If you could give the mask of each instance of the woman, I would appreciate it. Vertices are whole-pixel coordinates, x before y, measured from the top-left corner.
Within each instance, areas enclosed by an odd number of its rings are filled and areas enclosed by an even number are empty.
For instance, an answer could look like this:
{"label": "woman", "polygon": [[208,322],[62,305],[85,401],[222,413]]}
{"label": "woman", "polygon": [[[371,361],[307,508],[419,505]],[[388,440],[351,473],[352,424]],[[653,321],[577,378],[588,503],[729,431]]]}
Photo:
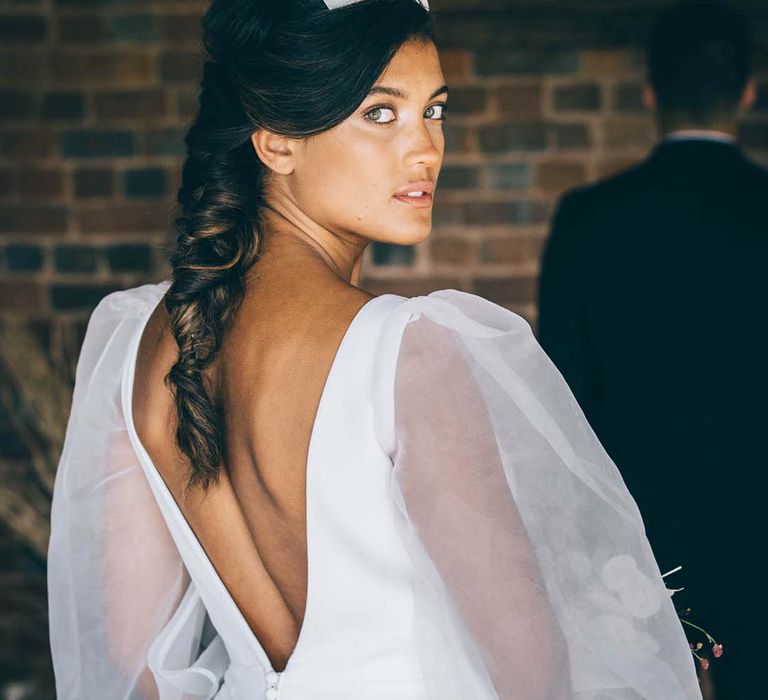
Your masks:
{"label": "woman", "polygon": [[448,289],[425,297],[373,296],[357,288],[363,251],[371,240],[414,245],[430,235],[433,194],[443,155],[442,123],[447,95],[426,7],[413,0],[366,0],[354,2],[215,0],[204,19],[206,62],[197,119],[188,133],[171,281],[107,296],[93,314],[79,363],[72,413],[56,486],[50,554],[51,637],[59,698],[352,700],[636,698],[699,698],[692,661],[632,500],[563,382],[518,316],[475,296]]}

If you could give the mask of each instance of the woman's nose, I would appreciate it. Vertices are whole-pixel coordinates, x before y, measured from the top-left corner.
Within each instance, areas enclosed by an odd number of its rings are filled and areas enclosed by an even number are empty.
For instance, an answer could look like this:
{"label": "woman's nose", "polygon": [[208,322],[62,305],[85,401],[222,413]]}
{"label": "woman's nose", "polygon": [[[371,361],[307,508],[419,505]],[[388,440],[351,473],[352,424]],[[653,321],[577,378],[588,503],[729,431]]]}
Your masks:
{"label": "woman's nose", "polygon": [[429,166],[434,166],[439,164],[442,158],[443,148],[442,132],[438,128],[430,128],[425,122],[423,124],[415,127],[409,144],[408,159],[408,165],[421,164]]}

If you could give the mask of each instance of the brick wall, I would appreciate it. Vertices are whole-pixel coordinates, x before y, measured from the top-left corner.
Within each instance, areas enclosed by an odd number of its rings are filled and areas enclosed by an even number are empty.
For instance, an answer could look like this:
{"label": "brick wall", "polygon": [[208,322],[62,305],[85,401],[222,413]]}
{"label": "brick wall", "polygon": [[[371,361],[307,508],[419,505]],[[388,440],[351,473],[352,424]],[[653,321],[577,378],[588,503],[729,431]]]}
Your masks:
{"label": "brick wall", "polygon": [[[647,30],[662,2],[520,2],[496,0],[435,0],[443,66],[452,89],[447,129],[448,145],[435,212],[435,229],[430,239],[408,255],[397,252],[392,265],[367,267],[368,287],[379,292],[394,287],[408,293],[423,293],[444,285],[479,293],[534,320],[536,280],[541,249],[558,196],[571,187],[605,177],[642,159],[657,140],[654,120],[642,107],[643,46]],[[740,137],[751,156],[768,164],[768,54],[761,47],[757,60],[761,100],[741,124]],[[738,2],[753,19],[762,47],[768,35],[768,4]]]}
{"label": "brick wall", "polygon": [[[170,212],[178,181],[184,130],[194,108],[200,58],[197,25],[205,3],[200,0],[0,0],[0,317],[31,316],[45,337],[56,338],[50,331],[81,323],[101,296],[114,289],[160,279],[164,274]],[[444,67],[452,89],[447,152],[435,213],[433,237],[416,248],[373,246],[366,254],[364,286],[376,293],[422,294],[444,286],[477,292],[533,319],[538,259],[554,204],[562,190],[606,175],[642,159],[655,140],[653,121],[640,107],[643,38],[655,11],[666,3],[630,0],[434,0]],[[44,617],[44,570],[0,530],[1,629],[14,629],[13,639],[0,646],[0,697],[21,697],[20,691],[2,691],[8,681],[37,677],[50,684]],[[768,163],[768,52],[758,54],[761,101],[740,127],[743,143],[755,157]],[[23,463],[25,452],[0,411],[0,457]],[[739,2],[754,16],[763,45],[768,35],[768,7],[765,0]],[[20,575],[29,594],[28,608],[9,601],[7,590],[16,590]]]}
{"label": "brick wall", "polygon": [[[0,0],[0,315],[25,315],[60,320],[83,319],[101,296],[114,289],[163,276],[170,209],[177,186],[184,128],[194,109],[200,59],[197,25],[205,3],[193,0]],[[643,37],[658,2],[576,2],[493,0],[434,0],[446,74],[453,88],[447,133],[448,149],[437,202],[433,237],[415,250],[376,245],[367,252],[364,285],[372,291],[416,294],[447,286],[477,292],[533,318],[535,281],[540,250],[557,196],[566,188],[604,176],[641,159],[655,139],[653,122],[640,106]],[[742,139],[755,156],[766,160],[768,147],[768,100],[763,89],[762,101],[742,127]],[[762,2],[743,2],[764,35],[768,10]],[[760,53],[760,76],[768,78],[768,60]]]}

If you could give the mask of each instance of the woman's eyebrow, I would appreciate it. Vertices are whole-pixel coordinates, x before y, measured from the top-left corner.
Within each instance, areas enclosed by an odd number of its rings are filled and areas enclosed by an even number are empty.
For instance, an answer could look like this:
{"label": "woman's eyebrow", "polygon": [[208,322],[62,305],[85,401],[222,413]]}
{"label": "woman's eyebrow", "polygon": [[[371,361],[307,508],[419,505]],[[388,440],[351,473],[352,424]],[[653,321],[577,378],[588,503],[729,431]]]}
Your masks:
{"label": "woman's eyebrow", "polygon": [[[369,95],[374,94],[384,94],[403,99],[408,99],[408,94],[397,88],[382,86],[375,86],[370,90]],[[431,94],[428,99],[432,99],[441,94],[446,94],[450,91],[447,85],[443,85]]]}

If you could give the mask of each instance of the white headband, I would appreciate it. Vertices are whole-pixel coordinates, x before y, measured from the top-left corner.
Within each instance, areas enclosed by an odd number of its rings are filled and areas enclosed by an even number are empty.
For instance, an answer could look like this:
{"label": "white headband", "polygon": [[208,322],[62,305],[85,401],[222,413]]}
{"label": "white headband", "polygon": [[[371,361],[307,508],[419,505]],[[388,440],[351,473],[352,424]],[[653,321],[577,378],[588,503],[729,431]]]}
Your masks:
{"label": "white headband", "polygon": [[[344,6],[353,4],[362,0],[324,0],[325,3],[329,10],[332,10],[340,8]],[[418,2],[426,9],[429,10],[429,5],[428,0],[415,0]]]}

